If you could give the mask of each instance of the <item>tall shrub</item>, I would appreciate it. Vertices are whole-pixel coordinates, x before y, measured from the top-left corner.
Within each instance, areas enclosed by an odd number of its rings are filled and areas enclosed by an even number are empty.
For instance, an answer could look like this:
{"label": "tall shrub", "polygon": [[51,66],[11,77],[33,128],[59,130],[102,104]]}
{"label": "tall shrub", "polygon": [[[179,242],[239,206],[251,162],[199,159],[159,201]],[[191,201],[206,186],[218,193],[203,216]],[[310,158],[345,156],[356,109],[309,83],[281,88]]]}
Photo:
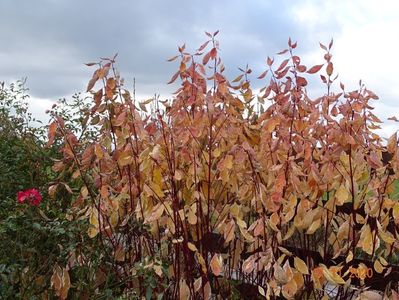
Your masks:
{"label": "tall shrub", "polygon": [[[399,206],[394,188],[398,175],[398,147],[396,133],[389,139],[386,147],[374,131],[381,122],[372,112],[371,102],[379,98],[362,84],[353,91],[347,90],[341,82],[336,92],[336,77],[331,53],[332,41],[328,46],[320,45],[324,53],[324,63],[307,68],[295,51],[297,44],[289,40],[287,48],[278,54],[279,61],[268,57],[264,73],[257,77],[265,84],[257,97],[251,87],[251,68],[242,69],[240,75],[230,82],[225,76],[215,32],[194,54],[186,52],[184,45],[170,61],[178,61],[178,69],[169,82],[182,82],[171,102],[153,99],[151,113],[147,112],[149,101],[139,103],[123,85],[123,81],[115,69],[115,57],[87,65],[97,67],[87,87],[93,98],[92,107],[87,116],[90,123],[98,129],[93,142],[82,142],[66,127],[62,118],[55,113],[49,131],[49,145],[59,138],[63,139],[62,158],[53,165],[57,172],[68,171],[84,185],[74,196],[72,219],[86,219],[90,225],[86,235],[100,243],[102,252],[96,275],[100,288],[105,286],[104,271],[108,274],[123,293],[131,296],[210,299],[211,295],[245,297],[325,298],[329,288],[336,287],[336,296],[345,299],[359,294],[352,286],[362,289],[384,275],[388,296],[397,283],[389,273],[397,270]],[[320,97],[310,98],[307,91],[311,79],[320,79],[326,90]],[[58,293],[62,294],[64,269],[57,267],[54,271],[52,284]],[[76,248],[73,265],[92,266],[92,258]],[[50,195],[61,186],[52,185]]]}

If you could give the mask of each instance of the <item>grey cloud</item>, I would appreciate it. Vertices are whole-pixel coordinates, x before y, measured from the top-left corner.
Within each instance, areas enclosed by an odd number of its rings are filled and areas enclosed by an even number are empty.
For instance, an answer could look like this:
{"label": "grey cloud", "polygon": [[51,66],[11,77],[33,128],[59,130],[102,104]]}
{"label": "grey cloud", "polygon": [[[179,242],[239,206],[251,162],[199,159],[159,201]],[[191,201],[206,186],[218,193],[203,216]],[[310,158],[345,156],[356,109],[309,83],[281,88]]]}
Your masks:
{"label": "grey cloud", "polygon": [[118,66],[123,76],[130,81],[135,77],[144,94],[173,92],[166,84],[176,67],[173,63],[167,63],[166,59],[176,53],[178,45],[186,43],[189,50],[195,50],[206,38],[203,31],[220,30],[221,53],[227,67],[228,75],[233,76],[238,73],[237,68],[249,63],[255,70],[260,72],[266,57],[274,53],[285,46],[289,35],[300,38],[301,33],[298,28],[287,15],[290,2],[284,1],[277,5],[271,1],[254,1],[250,2],[236,1],[126,1],[90,1],[44,0],[38,1],[4,0],[0,2],[0,38],[3,42],[0,50],[1,80],[7,80],[27,76],[31,92],[35,97],[56,98],[83,90],[93,70],[83,66],[84,62],[92,61],[104,56],[111,56],[118,51]]}

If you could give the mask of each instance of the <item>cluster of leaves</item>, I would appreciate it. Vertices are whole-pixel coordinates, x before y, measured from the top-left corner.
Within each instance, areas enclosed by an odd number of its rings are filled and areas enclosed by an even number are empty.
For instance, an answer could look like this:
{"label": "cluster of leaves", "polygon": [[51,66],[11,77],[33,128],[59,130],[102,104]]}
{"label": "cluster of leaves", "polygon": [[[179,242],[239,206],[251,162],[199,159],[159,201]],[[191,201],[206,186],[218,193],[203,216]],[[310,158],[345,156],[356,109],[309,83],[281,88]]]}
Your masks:
{"label": "cluster of leaves", "polygon": [[[297,44],[289,40],[287,48],[278,54],[283,60],[276,66],[274,58],[267,58],[266,71],[258,77],[265,84],[257,98],[251,87],[249,67],[241,70],[242,74],[230,82],[224,75],[225,68],[220,58],[216,31],[193,55],[180,46],[178,55],[170,60],[179,60],[179,68],[170,81],[181,80],[181,85],[171,102],[154,99],[155,112],[148,114],[144,102],[138,105],[114,67],[115,57],[87,65],[97,67],[86,89],[93,95],[92,107],[86,111],[84,121],[92,127],[91,139],[82,140],[56,112],[52,113],[48,146],[58,143],[62,157],[54,163],[53,169],[61,175],[49,188],[49,194],[56,198],[60,189],[71,190],[73,199],[68,217],[72,222],[84,220],[89,225],[84,243],[92,242],[99,246],[98,256],[90,255],[81,248],[71,249],[68,265],[54,267],[52,286],[60,298],[65,299],[69,292],[92,294],[115,285],[114,296],[121,293],[128,297],[165,297],[171,299],[210,299],[212,294],[223,297],[310,298],[321,299],[327,297],[327,290],[333,286],[336,297],[347,299],[373,285],[373,278],[353,279],[349,271],[355,266],[360,269],[372,268],[376,278],[383,278],[386,294],[397,298],[394,275],[397,271],[399,208],[395,185],[399,175],[399,153],[396,133],[385,144],[375,132],[381,122],[372,112],[371,102],[378,97],[361,83],[355,91],[347,91],[342,83],[339,92],[332,91],[336,77],[331,53],[332,41],[328,47],[320,45],[324,53],[324,63],[308,68],[295,53]],[[70,278],[69,272],[86,268],[92,271],[97,289],[89,291]],[[311,99],[307,92],[309,79],[318,72],[326,94]],[[62,181],[66,173],[77,189]],[[368,296],[376,296],[375,292],[367,291]]]}

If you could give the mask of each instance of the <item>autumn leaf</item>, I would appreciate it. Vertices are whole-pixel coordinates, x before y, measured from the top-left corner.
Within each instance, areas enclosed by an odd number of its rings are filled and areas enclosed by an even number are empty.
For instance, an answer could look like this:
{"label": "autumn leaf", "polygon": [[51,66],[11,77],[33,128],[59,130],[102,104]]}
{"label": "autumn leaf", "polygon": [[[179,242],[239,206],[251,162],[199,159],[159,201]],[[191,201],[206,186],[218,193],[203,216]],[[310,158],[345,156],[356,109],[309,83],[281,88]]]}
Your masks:
{"label": "autumn leaf", "polygon": [[323,66],[323,64],[319,65],[316,65],[310,68],[307,72],[307,73],[312,74],[317,73]]}
{"label": "autumn leaf", "polygon": [[336,192],[335,196],[337,201],[337,205],[343,205],[349,198],[349,194],[347,190],[344,186],[341,185]]}
{"label": "autumn leaf", "polygon": [[46,147],[50,147],[54,142],[57,128],[57,123],[54,121],[50,123],[48,131],[48,141],[46,145]]}
{"label": "autumn leaf", "polygon": [[333,72],[333,64],[330,62],[329,62],[326,69],[326,72],[328,76],[331,76]]}
{"label": "autumn leaf", "polygon": [[327,280],[334,284],[340,285],[341,284],[345,284],[345,282],[341,276],[338,273],[342,267],[335,267],[327,268],[325,265],[321,265],[323,272],[324,275]]}
{"label": "autumn leaf", "polygon": [[296,269],[300,272],[305,275],[308,275],[309,273],[309,272],[308,268],[306,264],[303,260],[298,257],[294,257],[294,264]]}
{"label": "autumn leaf", "polygon": [[220,275],[222,271],[223,261],[221,256],[219,255],[221,254],[214,254],[210,262],[210,265],[212,272],[215,276],[219,276]]}

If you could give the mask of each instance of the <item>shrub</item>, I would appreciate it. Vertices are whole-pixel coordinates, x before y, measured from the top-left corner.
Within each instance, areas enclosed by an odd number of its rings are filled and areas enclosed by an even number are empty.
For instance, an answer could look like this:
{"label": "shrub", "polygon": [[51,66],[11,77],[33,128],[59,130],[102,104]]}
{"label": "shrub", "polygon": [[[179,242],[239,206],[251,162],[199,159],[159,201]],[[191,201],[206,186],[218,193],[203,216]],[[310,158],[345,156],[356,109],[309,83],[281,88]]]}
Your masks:
{"label": "shrub", "polygon": [[[101,255],[94,258],[74,249],[76,264],[89,268],[96,264],[96,277],[100,287],[109,286],[110,279],[120,288],[112,292],[114,296],[123,294],[144,297],[189,298],[210,299],[211,293],[224,297],[235,295],[242,298],[269,297],[324,298],[330,285],[336,287],[336,296],[345,299],[355,295],[354,285],[361,289],[384,277],[384,286],[395,288],[396,282],[390,272],[397,269],[399,204],[394,189],[398,174],[397,136],[393,135],[384,147],[381,137],[373,132],[381,122],[372,112],[371,102],[379,98],[361,83],[356,90],[348,91],[341,82],[338,93],[333,91],[337,78],[331,55],[332,41],[328,47],[321,44],[325,63],[308,68],[295,53],[297,44],[289,40],[287,48],[278,54],[283,60],[276,66],[274,58],[267,58],[266,71],[258,77],[265,84],[257,98],[250,86],[251,68],[241,69],[241,74],[230,82],[225,76],[216,35],[207,34],[209,39],[193,54],[187,53],[183,45],[171,60],[179,59],[179,68],[170,81],[182,80],[171,102],[152,99],[153,112],[146,112],[149,101],[137,103],[114,68],[115,57],[87,65],[97,67],[86,89],[92,96],[92,106],[86,115],[88,124],[94,125],[92,141],[82,142],[65,124],[63,119],[55,113],[49,128],[49,145],[62,139],[62,158],[53,165],[57,172],[70,172],[72,178],[81,182],[82,188],[73,195],[72,220],[86,219],[89,227],[86,235],[99,244]],[[326,93],[317,98],[310,98],[307,92],[309,79],[319,74]],[[62,269],[58,269],[53,285],[60,294],[63,287],[55,282],[61,277]],[[50,194],[62,187],[59,183],[50,187]]]}

